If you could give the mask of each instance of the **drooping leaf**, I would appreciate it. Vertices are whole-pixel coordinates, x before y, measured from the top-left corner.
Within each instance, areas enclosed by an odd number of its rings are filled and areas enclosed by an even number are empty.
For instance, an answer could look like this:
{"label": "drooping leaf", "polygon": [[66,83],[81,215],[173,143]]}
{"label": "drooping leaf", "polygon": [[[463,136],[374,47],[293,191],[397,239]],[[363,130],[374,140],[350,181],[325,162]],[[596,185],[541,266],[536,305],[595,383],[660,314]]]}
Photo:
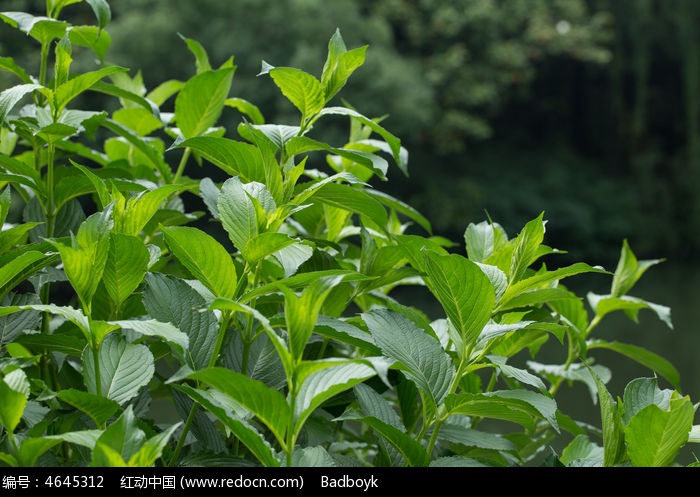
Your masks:
{"label": "drooping leaf", "polygon": [[299,433],[309,416],[326,401],[377,374],[375,369],[361,362],[350,362],[316,371],[307,377],[299,390],[294,407],[295,427],[295,433]]}
{"label": "drooping leaf", "polygon": [[[141,388],[149,383],[154,373],[154,357],[146,345],[129,343],[122,336],[112,333],[106,336],[102,342],[98,353],[99,365],[100,391],[101,395],[117,402],[122,405],[136,396]],[[84,378],[88,392],[99,395],[96,384],[96,370],[95,357],[90,349],[86,348],[83,354]]]}
{"label": "drooping leaf", "polygon": [[388,220],[387,212],[381,203],[364,191],[358,188],[354,188],[350,186],[336,183],[327,183],[313,193],[312,198],[319,202],[343,209],[353,213],[357,213],[366,216],[383,228]]}
{"label": "drooping leaf", "polygon": [[185,42],[188,48],[195,58],[196,68],[196,74],[198,74],[212,70],[207,52],[203,45],[196,40],[179,35],[181,39]]}
{"label": "drooping leaf", "polygon": [[257,106],[246,100],[241,98],[236,97],[226,99],[224,103],[225,105],[236,109],[249,118],[253,124],[258,125],[265,124],[265,119]]}
{"label": "drooping leaf", "polygon": [[651,369],[664,377],[676,388],[680,388],[680,374],[672,363],[660,356],[642,347],[615,341],[610,342],[599,340],[594,340],[587,342],[588,351],[599,348],[612,350],[621,354]]}
{"label": "drooping leaf", "polygon": [[86,0],[92,9],[98,22],[99,29],[105,28],[111,19],[111,11],[107,0]]}
{"label": "drooping leaf", "polygon": [[284,276],[289,277],[295,274],[300,266],[310,258],[313,256],[313,247],[303,243],[295,242],[278,250],[271,254],[274,256],[284,269]]}
{"label": "drooping leaf", "polygon": [[285,444],[285,434],[291,413],[286,401],[280,392],[270,388],[258,381],[236,372],[222,368],[215,367],[193,373],[189,377],[201,381],[225,394],[250,411],[264,424],[268,427],[281,444]]}
{"label": "drooping leaf", "polygon": [[669,307],[652,303],[642,299],[625,295],[618,297],[612,297],[608,295],[599,295],[589,292],[587,295],[588,302],[600,318],[612,312],[622,310],[631,319],[636,323],[639,310],[648,309],[652,311],[671,329],[673,329],[671,317],[671,310]]}
{"label": "drooping leaf", "polygon": [[60,400],[85,413],[93,420],[98,427],[102,426],[119,409],[119,403],[101,396],[71,388],[59,391],[57,395]]}
{"label": "drooping leaf", "polygon": [[158,337],[179,347],[184,351],[188,349],[189,341],[189,337],[172,324],[152,319],[132,319],[130,320],[124,320],[110,321],[107,323],[126,329],[131,330],[142,335]]}
{"label": "drooping leaf", "polygon": [[516,450],[515,445],[507,439],[497,434],[487,432],[468,428],[459,425],[448,423],[442,424],[438,438],[448,442],[464,446],[503,451],[512,451]]}
{"label": "drooping leaf", "polygon": [[450,358],[443,349],[438,341],[428,335],[424,331],[403,315],[383,309],[378,309],[361,314],[371,333],[375,342],[386,356],[399,362],[405,366],[404,374],[415,382],[422,392],[430,397],[435,406],[439,406],[447,394],[456,374]]}
{"label": "drooping leaf", "polygon": [[12,110],[22,99],[26,95],[40,88],[40,85],[31,83],[25,83],[6,89],[0,93],[0,123],[4,122],[6,117]]}

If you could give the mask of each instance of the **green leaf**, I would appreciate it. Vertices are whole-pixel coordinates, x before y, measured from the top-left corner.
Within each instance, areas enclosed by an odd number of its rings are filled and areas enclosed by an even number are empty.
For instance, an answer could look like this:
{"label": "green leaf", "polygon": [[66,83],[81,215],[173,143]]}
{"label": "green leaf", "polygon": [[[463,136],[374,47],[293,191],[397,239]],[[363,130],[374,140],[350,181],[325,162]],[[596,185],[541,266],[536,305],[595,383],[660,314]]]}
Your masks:
{"label": "green leaf", "polygon": [[178,94],[175,103],[175,119],[180,130],[185,138],[189,138],[203,134],[216,123],[222,111],[231,86],[233,76],[236,68],[229,67],[217,70],[202,72],[189,80]]}
{"label": "green leaf", "polygon": [[380,125],[376,121],[369,118],[352,109],[344,107],[326,107],[320,112],[318,117],[329,115],[339,115],[348,116],[360,122],[382,137],[390,147],[392,154],[394,160],[403,173],[407,176],[407,154],[402,153],[401,140],[392,134]]}
{"label": "green leaf", "polygon": [[399,429],[372,416],[351,416],[345,415],[340,419],[355,419],[370,427],[383,437],[393,446],[398,450],[405,459],[409,466],[416,467],[424,467],[429,465],[430,461],[430,456],[422,445],[404,431]]}
{"label": "green leaf", "polygon": [[0,19],[24,32],[43,44],[47,44],[55,39],[61,38],[64,34],[69,25],[66,22],[41,16],[36,16],[23,12],[1,12]]}
{"label": "green leaf", "polygon": [[103,211],[94,214],[83,222],[74,241],[74,246],[69,246],[56,241],[51,243],[57,248],[61,255],[65,273],[79,297],[82,304],[88,308],[96,291],[106,265],[109,251],[109,231],[113,225],[108,212]]}
{"label": "green leaf", "polygon": [[217,297],[231,298],[234,294],[237,282],[236,270],[231,257],[224,247],[211,236],[196,228],[188,227],[163,227],[162,231],[169,246],[174,254],[183,265]]}
{"label": "green leaf", "polygon": [[258,235],[258,229],[257,216],[255,206],[238,177],[228,178],[222,186],[221,192],[218,199],[217,206],[222,223],[235,247],[240,250],[244,249],[249,240]]}
{"label": "green leaf", "polygon": [[529,429],[533,429],[537,420],[542,418],[547,420],[558,431],[558,426],[555,415],[556,409],[556,404],[553,399],[540,394],[524,390],[503,390],[482,394],[463,393],[449,395],[445,400],[446,407],[450,415],[458,414],[499,419],[516,423]]}
{"label": "green leaf", "polygon": [[648,406],[642,409],[632,417],[625,429],[625,440],[627,444],[627,453],[635,466],[647,467],[668,466],[673,464],[678,453],[688,440],[689,434],[692,428],[695,409],[688,396],[671,400],[670,410],[665,410],[654,404]]}
{"label": "green leaf", "polygon": [[79,431],[68,432],[57,435],[48,435],[43,438],[56,439],[75,444],[89,449],[93,449],[98,439],[104,431],[102,430],[83,430]]}
{"label": "green leaf", "polygon": [[90,466],[95,467],[126,467],[127,465],[122,456],[115,450],[103,443],[98,441],[95,445],[92,451],[92,456],[90,462]]}
{"label": "green leaf", "polygon": [[316,115],[325,106],[324,92],[320,81],[311,75],[298,69],[289,67],[278,67],[270,70],[269,75],[282,92],[302,114],[302,123]]}
{"label": "green leaf", "polygon": [[599,340],[587,341],[588,350],[599,348],[615,351],[653,370],[665,378],[676,388],[680,389],[680,374],[672,363],[660,356],[642,347],[615,341],[610,342]]}
{"label": "green leaf", "polygon": [[[24,311],[11,315],[0,317],[0,346],[7,344],[21,337],[26,331],[39,329],[41,318],[40,314],[35,311]],[[38,296],[30,294],[10,294],[2,303],[3,305],[16,306],[38,303],[39,299]]]}
{"label": "green leaf", "polygon": [[314,151],[325,151],[339,156],[361,165],[371,170],[382,179],[386,179],[386,173],[388,169],[388,163],[382,158],[372,153],[342,148],[333,147],[325,143],[310,138],[306,136],[294,136],[286,144],[286,151],[289,156],[293,156]]}
{"label": "green leaf", "polygon": [[[362,412],[366,416],[371,416],[400,430],[407,432],[404,424],[391,403],[370,387],[362,383],[354,387],[355,396]],[[375,436],[380,447],[393,467],[401,466],[405,465],[405,460],[399,451],[382,436]]]}
{"label": "green leaf", "polygon": [[6,431],[13,433],[21,420],[27,401],[28,395],[23,392],[17,390],[11,386],[5,381],[0,381],[0,422]]}
{"label": "green leaf", "polygon": [[0,57],[0,70],[6,71],[15,74],[24,83],[31,83],[31,78],[24,68],[16,64],[16,63],[12,57]]}
{"label": "green leaf", "polygon": [[672,330],[671,310],[669,307],[649,302],[638,298],[625,295],[618,297],[613,297],[605,295],[598,295],[588,292],[587,298],[590,305],[594,310],[597,316],[601,318],[609,313],[620,310],[624,312],[631,319],[636,323],[639,310],[647,309],[651,310]]}
{"label": "green leaf", "polygon": [[297,448],[293,452],[292,463],[292,467],[332,467],[336,466],[336,462],[334,460],[326,450],[326,449],[320,446],[311,447]]}
{"label": "green leaf", "polygon": [[475,447],[485,449],[504,451],[516,451],[515,445],[507,439],[497,434],[477,430],[450,423],[444,423],[441,428],[438,437],[441,440],[467,447]]}
{"label": "green leaf", "polygon": [[125,202],[118,202],[115,206],[114,212],[115,224],[114,228],[116,232],[134,236],[138,236],[141,231],[161,207],[164,202],[172,195],[181,191],[187,187],[184,185],[165,185],[152,190],[145,191]]}
{"label": "green leaf", "polygon": [[0,123],[4,122],[7,116],[12,110],[16,104],[20,102],[24,96],[40,88],[42,88],[41,85],[29,83],[25,83],[6,89],[0,93]]}
{"label": "green leaf", "polygon": [[[159,120],[161,119],[159,108],[154,102],[138,94],[121,87],[103,82],[104,81],[98,81],[91,86],[88,90],[119,98],[126,106],[131,102],[138,104],[144,110]],[[152,147],[148,147],[145,143],[133,139],[132,136],[139,136],[138,133],[133,133],[129,127],[122,126],[116,121],[107,119],[102,125],[110,129],[119,135],[125,138],[140,149],[153,161],[157,160],[151,156],[152,152]],[[140,131],[141,125],[136,129]],[[149,120],[151,124],[154,122]]]}
{"label": "green leaf", "polygon": [[613,466],[619,463],[623,460],[625,452],[624,432],[622,426],[620,412],[617,404],[612,398],[604,383],[598,375],[591,369],[590,372],[596,384],[601,411],[604,453],[603,462],[603,466]]}
{"label": "green leaf", "polygon": [[596,365],[590,366],[580,363],[573,363],[568,366],[562,365],[546,365],[531,361],[527,361],[528,367],[534,371],[549,377],[562,378],[572,381],[580,381],[587,385],[590,392],[593,403],[597,402],[598,391],[596,381],[592,375],[592,371],[605,385],[611,378],[611,373],[609,369],[601,365]]}
{"label": "green leaf", "polygon": [[150,167],[154,168],[161,176],[166,181],[172,181],[172,172],[163,157],[160,151],[146,140],[128,128],[110,119],[106,119],[101,125],[126,140],[144,154],[150,163]]}
{"label": "green leaf", "polygon": [[284,446],[287,427],[291,413],[286,401],[280,392],[270,388],[261,382],[250,378],[242,374],[226,369],[216,367],[207,369],[191,374],[191,378],[201,381],[225,394],[250,411],[264,424],[269,428],[280,444]]}
{"label": "green leaf", "polygon": [[155,435],[146,441],[136,454],[131,457],[128,462],[129,466],[138,467],[152,467],[160,457],[168,442],[173,433],[179,428],[182,422],[172,424],[161,432]]}
{"label": "green leaf", "polygon": [[109,251],[103,274],[104,283],[111,300],[119,307],[133,293],[143,280],[150,258],[148,250],[141,239],[137,237],[115,233],[110,235]]}
{"label": "green leaf", "polygon": [[314,332],[322,336],[348,344],[366,351],[369,355],[379,355],[380,351],[374,342],[370,334],[355,326],[345,321],[338,319],[320,315],[317,320]]}
{"label": "green leaf", "polygon": [[18,462],[21,467],[31,467],[35,466],[38,458],[50,449],[61,442],[59,439],[48,439],[44,437],[39,438],[27,438],[22,440],[18,453]]}
{"label": "green leaf", "polygon": [[107,26],[107,25],[111,19],[111,11],[109,5],[106,0],[86,0],[92,9],[97,19],[99,28],[102,29]]}
{"label": "green leaf", "polygon": [[286,234],[277,232],[267,232],[258,235],[250,239],[243,250],[246,260],[253,264],[276,252],[281,251],[297,241]]}
{"label": "green leaf", "polygon": [[155,106],[160,106],[168,100],[168,99],[181,90],[185,83],[178,80],[168,80],[161,83],[147,94],[147,99],[155,104]]}
{"label": "green leaf", "polygon": [[298,434],[309,416],[326,401],[339,394],[376,375],[376,370],[364,363],[352,361],[320,370],[309,375],[304,381],[299,390],[294,407],[295,428],[293,433]]}
{"label": "green leaf", "polygon": [[323,67],[321,82],[323,86],[326,102],[328,101],[343,88],[351,74],[359,67],[364,64],[367,46],[356,48],[348,51],[338,28],[331,38],[328,45],[328,55]]}
{"label": "green leaf", "polygon": [[575,264],[552,271],[544,271],[525,279],[520,280],[511,284],[505,292],[499,304],[499,308],[503,309],[516,307],[510,301],[526,293],[535,290],[545,290],[550,291],[552,297],[558,296],[554,292],[559,291],[561,294],[560,298],[565,298],[564,293],[566,289],[547,288],[551,285],[569,276],[587,273],[608,273],[600,267],[592,267],[584,263],[575,263]]}
{"label": "green leaf", "polygon": [[302,294],[298,296],[286,287],[280,286],[285,296],[285,318],[289,340],[289,349],[295,359],[300,360],[314,328],[319,313],[326,298],[334,287],[342,280],[342,275],[329,278],[323,278],[315,281],[303,290]]}
{"label": "green leaf", "polygon": [[478,224],[470,223],[465,231],[464,236],[468,258],[474,262],[484,263],[493,253],[494,249],[495,230],[493,224],[483,221]]}
{"label": "green leaf", "polygon": [[661,259],[638,261],[628,244],[627,240],[624,239],[619,261],[614,274],[611,290],[611,297],[621,297],[631,290],[631,289],[648,268],[664,261]]}
{"label": "green leaf", "polygon": [[275,456],[275,452],[259,431],[249,423],[232,413],[228,412],[215,402],[212,397],[202,390],[198,390],[186,385],[180,385],[176,387],[186,393],[194,400],[206,408],[206,410],[218,418],[254,455],[263,466],[272,467],[280,466],[279,460]]}
{"label": "green leaf", "polygon": [[211,71],[211,67],[208,55],[205,48],[198,41],[183,36],[179,34],[180,38],[185,42],[188,48],[195,58],[196,66],[196,75],[204,72]]}
{"label": "green leaf", "polygon": [[378,200],[387,207],[397,212],[406,216],[415,222],[429,233],[432,233],[432,227],[428,219],[411,206],[381,191],[373,189],[367,189],[366,192]]}
{"label": "green leaf", "polygon": [[132,320],[126,320],[110,321],[107,323],[131,330],[142,335],[158,337],[181,348],[183,352],[188,349],[189,341],[189,336],[170,323],[163,322],[153,319],[146,319],[144,320],[134,319]]}
{"label": "green leaf", "polygon": [[149,315],[158,320],[170,322],[178,329],[187,335],[189,339],[189,346],[187,350],[188,362],[194,369],[203,369],[209,364],[215,347],[218,325],[216,317],[213,312],[201,312],[207,303],[195,290],[182,280],[156,273],[146,275],[147,286],[143,295],[143,303]]}
{"label": "green leaf", "polygon": [[442,305],[453,326],[457,329],[463,342],[458,348],[470,348],[474,346],[483,328],[490,318],[495,302],[495,293],[490,281],[479,266],[465,258],[455,254],[444,256],[439,255],[430,251],[425,251],[425,268],[428,275],[427,284],[431,291],[435,295]]}
{"label": "green leaf", "polygon": [[108,66],[97,70],[80,74],[57,87],[54,93],[55,105],[55,113],[60,114],[69,102],[82,93],[90,88],[105,77],[112,74],[120,72],[127,72],[126,68],[115,66]]}
{"label": "green leaf", "polygon": [[580,461],[588,461],[602,465],[604,449],[603,448],[591,442],[587,435],[579,434],[565,447],[559,459],[561,463],[567,466],[577,465]]}
{"label": "green leaf", "polygon": [[312,198],[322,203],[343,209],[351,213],[357,213],[366,216],[381,227],[386,226],[388,219],[387,212],[381,203],[363,190],[346,185],[331,182],[325,184],[320,188],[314,192]]}
{"label": "green leaf", "polygon": [[527,223],[516,239],[510,265],[509,278],[510,283],[516,282],[520,280],[529,266],[537,259],[539,255],[538,251],[544,238],[545,224],[543,219],[544,213],[541,213],[538,217]]}
{"label": "green leaf", "polygon": [[70,41],[73,45],[81,46],[89,48],[94,51],[102,62],[111,44],[111,38],[107,32],[95,26],[73,26],[68,30],[68,34]]}
{"label": "green leaf", "polygon": [[624,390],[623,401],[624,410],[622,420],[625,425],[628,424],[631,418],[644,408],[650,405],[655,405],[664,410],[669,410],[671,399],[674,391],[669,389],[662,390],[658,388],[658,383],[656,378],[636,378],[628,383]]}
{"label": "green leaf", "polygon": [[246,100],[241,98],[229,98],[225,100],[224,105],[230,107],[234,108],[249,118],[254,125],[261,125],[265,123],[265,119],[257,106]]}
{"label": "green leaf", "polygon": [[516,380],[522,383],[530,385],[542,391],[546,391],[546,387],[540,378],[530,373],[526,370],[514,367],[505,363],[507,358],[498,356],[489,356],[489,359],[495,364],[497,369],[505,376]]}
{"label": "green leaf", "polygon": [[[149,383],[154,373],[154,358],[150,351],[145,345],[129,343],[122,337],[111,332],[103,340],[98,353],[100,386],[101,395],[117,402],[122,405],[136,396],[141,388]],[[88,392],[99,395],[95,382],[96,378],[96,370],[95,357],[90,349],[86,348],[83,354],[83,375]]]}
{"label": "green leaf", "polygon": [[[96,465],[96,453],[100,445],[107,448],[107,458],[110,463],[117,461],[121,465],[126,465],[123,460],[128,460],[137,452],[144,442],[145,434],[138,426],[138,420],[134,413],[133,406],[129,405],[119,418],[105,429],[96,442],[91,465]],[[113,455],[117,456],[115,459]]]}
{"label": "green leaf", "polygon": [[295,274],[300,266],[305,262],[312,257],[314,248],[304,243],[295,242],[278,250],[273,253],[272,254],[284,269],[284,276],[287,278]]}
{"label": "green leaf", "polygon": [[18,284],[42,268],[54,262],[56,257],[47,256],[42,252],[31,250],[21,254],[3,265],[0,269],[0,297],[3,297]]}
{"label": "green leaf", "polygon": [[384,355],[399,362],[406,367],[401,369],[407,377],[415,382],[422,392],[430,398],[435,406],[441,405],[455,377],[456,373],[450,358],[437,340],[427,335],[424,331],[403,315],[384,309],[377,309],[367,313],[363,313],[362,317],[370,331],[377,345]]}
{"label": "green leaf", "polygon": [[88,415],[95,423],[99,427],[103,426],[106,421],[110,419],[119,408],[119,404],[112,400],[86,392],[71,388],[59,391],[57,395],[60,400],[81,411]]}

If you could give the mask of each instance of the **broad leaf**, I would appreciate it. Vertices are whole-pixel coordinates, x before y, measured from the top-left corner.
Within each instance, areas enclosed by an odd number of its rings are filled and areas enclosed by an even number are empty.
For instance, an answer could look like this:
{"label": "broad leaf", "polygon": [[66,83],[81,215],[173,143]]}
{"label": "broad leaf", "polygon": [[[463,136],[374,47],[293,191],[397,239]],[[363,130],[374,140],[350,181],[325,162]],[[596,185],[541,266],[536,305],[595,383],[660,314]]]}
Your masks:
{"label": "broad leaf", "polygon": [[420,390],[430,398],[435,406],[439,406],[447,394],[456,374],[450,358],[437,340],[427,334],[405,316],[385,309],[379,309],[366,313],[362,313],[362,317],[370,331],[377,345],[386,356],[399,362],[404,365],[403,372],[410,379],[415,381]]}
{"label": "broad leaf", "polygon": [[689,434],[692,427],[695,410],[688,396],[671,400],[670,409],[666,410],[654,404],[648,405],[633,416],[625,428],[625,440],[627,444],[627,453],[635,466],[649,467],[656,466],[668,466],[673,464],[678,453],[688,440]]}
{"label": "broad leaf", "polygon": [[622,420],[625,425],[629,423],[630,419],[647,406],[651,405],[655,405],[664,410],[669,410],[671,398],[673,394],[673,390],[667,389],[663,390],[659,389],[657,379],[655,378],[636,378],[628,383],[624,390],[623,401],[624,410]]}
{"label": "broad leaf", "polygon": [[0,93],[0,123],[4,122],[7,115],[11,112],[15,105],[19,103],[24,96],[42,87],[39,84],[28,83],[22,84],[6,89]]}
{"label": "broad leaf", "polygon": [[608,314],[608,313],[621,310],[631,319],[636,322],[639,311],[645,309],[651,310],[672,330],[671,310],[669,307],[653,303],[637,298],[625,295],[618,297],[612,297],[608,295],[597,295],[590,292],[586,295],[589,303],[594,310],[597,316],[601,318]]}
{"label": "broad leaf", "polygon": [[299,433],[309,416],[326,401],[342,392],[350,389],[356,385],[377,374],[374,368],[359,362],[352,362],[320,370],[308,376],[299,390],[294,407],[295,427],[295,434]]}
{"label": "broad leaf", "polygon": [[154,373],[154,358],[150,351],[145,345],[129,343],[122,336],[112,333],[106,336],[102,342],[97,356],[99,363],[100,392],[98,392],[96,384],[97,375],[96,371],[95,356],[90,349],[86,348],[83,354],[84,379],[88,392],[104,396],[117,402],[122,405],[136,396],[141,388],[149,383]]}
{"label": "broad leaf", "polygon": [[85,413],[93,420],[98,427],[102,426],[119,408],[119,404],[112,400],[86,392],[71,388],[59,391],[57,395],[60,400]]}
{"label": "broad leaf", "polygon": [[680,374],[674,366],[669,361],[658,355],[642,347],[615,341],[610,342],[599,340],[595,340],[587,342],[588,351],[599,348],[612,350],[625,356],[651,369],[664,377],[676,388],[680,388]]}
{"label": "broad leaf", "polygon": [[174,254],[183,265],[217,297],[232,298],[235,291],[237,280],[236,270],[231,257],[224,247],[211,236],[196,228],[188,227],[168,227],[162,229],[165,239]]}
{"label": "broad leaf", "polygon": [[109,449],[107,452],[107,461],[111,463],[115,461],[110,452],[114,452],[122,461],[118,464],[126,465],[122,460],[127,460],[137,453],[145,439],[145,434],[138,426],[138,419],[134,413],[133,406],[129,405],[119,418],[105,429],[96,442],[93,454],[92,465],[96,465],[96,456],[95,452],[100,444]]}
{"label": "broad leaf", "polygon": [[292,467],[332,467],[336,466],[336,462],[334,460],[326,450],[326,449],[320,446],[311,447],[296,448],[293,454],[292,461]]}
{"label": "broad leaf", "polygon": [[103,274],[103,280],[108,293],[111,299],[119,308],[141,283],[146,272],[150,257],[148,250],[140,238],[133,236],[114,233],[110,235],[109,251]]}
{"label": "broad leaf", "polygon": [[191,374],[191,378],[201,381],[225,394],[250,411],[264,424],[268,427],[281,444],[285,444],[285,435],[290,416],[289,407],[281,393],[264,385],[263,383],[236,372],[216,367],[207,369]]}
{"label": "broad leaf", "polygon": [[545,223],[543,219],[544,213],[541,213],[538,217],[527,223],[518,236],[515,241],[515,247],[511,259],[509,275],[509,282],[513,283],[520,280],[529,266],[538,258],[538,250],[544,238],[545,227]]}
{"label": "broad leaf", "polygon": [[366,216],[381,227],[386,226],[388,219],[387,212],[380,202],[361,189],[337,183],[327,183],[322,187],[315,191],[312,197],[314,200],[346,210],[351,213],[357,213]]}
{"label": "broad leaf", "polygon": [[13,433],[15,429],[21,420],[27,401],[28,396],[24,393],[13,388],[5,381],[0,381],[0,423],[7,432]]}
{"label": "broad leaf", "polygon": [[128,462],[130,466],[141,467],[149,467],[154,465],[156,461],[160,458],[170,438],[182,423],[174,423],[159,433],[155,435],[146,441],[136,454],[131,457]]}
{"label": "broad leaf", "polygon": [[603,448],[591,442],[587,435],[579,434],[564,449],[559,459],[561,463],[567,466],[574,466],[579,465],[583,462],[590,462],[591,465],[595,464],[602,465],[603,457]]}
{"label": "broad leaf", "polygon": [[601,412],[604,451],[603,462],[604,466],[614,466],[622,461],[625,453],[624,434],[618,405],[613,399],[603,382],[596,373],[591,370],[591,374],[596,384],[597,388]]}
{"label": "broad leaf", "polygon": [[455,254],[446,256],[442,256],[426,250],[425,255],[425,266],[428,276],[427,283],[433,294],[438,298],[451,322],[459,332],[463,344],[456,344],[460,348],[470,348],[474,346],[483,328],[491,317],[491,313],[495,303],[495,295],[492,284],[479,266],[465,258]]}
{"label": "broad leaf", "polygon": [[446,423],[441,427],[438,439],[467,447],[475,447],[485,449],[504,451],[516,451],[515,445],[507,439],[497,434],[482,431],[468,428],[456,424]]}
{"label": "broad leaf", "polygon": [[187,350],[188,362],[194,369],[201,369],[208,366],[215,347],[218,327],[217,319],[213,312],[201,312],[206,304],[204,298],[185,282],[166,275],[156,273],[146,275],[147,286],[143,294],[143,303],[150,316],[161,321],[171,322],[178,329],[187,335],[189,339],[189,346]]}
{"label": "broad leaf", "polygon": [[270,70],[269,75],[282,92],[302,114],[302,123],[316,114],[322,109],[325,104],[324,92],[321,84],[316,78],[309,74],[296,68],[286,67],[278,67]]}
{"label": "broad leaf", "polygon": [[628,244],[627,240],[624,239],[619,261],[614,274],[611,290],[611,297],[620,297],[629,292],[646,270],[650,267],[664,261],[661,259],[638,261]]}
{"label": "broad leaf", "polygon": [[233,75],[236,67],[228,67],[217,70],[202,72],[189,80],[178,94],[175,103],[175,117],[177,124],[185,138],[189,138],[203,134],[207,130],[216,123],[222,111],[231,86]]}
{"label": "broad leaf", "polygon": [[222,186],[221,192],[218,199],[217,206],[222,223],[235,247],[239,250],[243,250],[249,241],[258,234],[258,227],[257,216],[255,206],[238,177],[234,177],[227,180]]}
{"label": "broad leaf", "polygon": [[54,93],[56,112],[60,114],[69,102],[82,93],[90,88],[105,77],[118,72],[126,72],[126,68],[115,66],[107,66],[97,70],[80,74],[57,87]]}
{"label": "broad leaf", "polygon": [[175,326],[170,323],[163,322],[153,319],[148,319],[142,320],[134,319],[132,320],[126,320],[110,321],[109,324],[115,325],[135,332],[142,335],[158,337],[179,347],[184,351],[188,349],[189,341],[189,337]]}
{"label": "broad leaf", "polygon": [[61,442],[59,439],[50,439],[43,437],[38,438],[27,438],[22,441],[19,448],[18,457],[18,462],[21,467],[31,467],[35,466],[38,458],[50,449]]}

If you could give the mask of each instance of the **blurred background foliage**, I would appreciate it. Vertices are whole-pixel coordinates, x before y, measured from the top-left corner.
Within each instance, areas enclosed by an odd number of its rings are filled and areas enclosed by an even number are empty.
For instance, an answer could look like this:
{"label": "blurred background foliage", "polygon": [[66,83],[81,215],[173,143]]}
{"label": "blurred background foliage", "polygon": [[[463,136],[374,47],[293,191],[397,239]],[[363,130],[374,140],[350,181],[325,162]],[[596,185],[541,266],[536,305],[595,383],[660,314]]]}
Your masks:
{"label": "blurred background foliage", "polygon": [[[283,101],[271,82],[255,79],[263,59],[274,65],[300,67],[312,72],[322,65],[327,38],[338,26],[349,47],[370,44],[367,61],[340,96],[369,116],[387,116],[383,124],[402,138],[411,155],[410,178],[393,177],[387,188],[421,210],[434,224],[435,232],[460,242],[465,226],[488,215],[512,232],[543,210],[551,221],[548,242],[569,250],[571,257],[608,265],[616,259],[621,239],[626,237],[640,256],[691,258],[700,246],[700,198],[695,194],[700,174],[700,30],[700,3],[696,0],[239,0],[120,0],[112,2],[113,18],[108,30],[113,43],[105,61],[143,70],[144,83],[149,89],[168,79],[185,79],[193,73],[195,63],[178,34],[201,41],[216,66],[233,54],[238,67],[232,92],[259,105],[269,121],[293,122],[294,109]],[[29,65],[34,54],[17,52],[28,45],[7,29],[0,40],[0,50]],[[2,0],[3,9],[42,12],[42,0]],[[83,4],[63,13],[89,24],[91,14]]]}

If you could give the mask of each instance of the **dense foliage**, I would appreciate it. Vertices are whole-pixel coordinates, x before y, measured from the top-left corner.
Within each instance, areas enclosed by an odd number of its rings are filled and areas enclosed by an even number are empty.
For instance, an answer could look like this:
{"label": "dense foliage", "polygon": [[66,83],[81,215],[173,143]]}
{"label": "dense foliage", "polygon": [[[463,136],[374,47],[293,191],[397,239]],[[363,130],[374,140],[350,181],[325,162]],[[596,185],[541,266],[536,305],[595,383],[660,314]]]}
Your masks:
{"label": "dense foliage", "polygon": [[[660,260],[638,260],[625,240],[614,272],[581,262],[556,266],[559,251],[545,244],[545,214],[539,214],[513,236],[494,220],[468,223],[461,245],[432,233],[430,222],[413,207],[378,188],[392,174],[408,175],[408,153],[398,138],[360,108],[333,104],[354,71],[364,64],[368,46],[348,49],[339,30],[331,36],[322,68],[313,73],[263,62],[256,84],[280,90],[296,116],[293,124],[269,123],[252,100],[229,96],[237,67],[232,56],[217,64],[199,41],[183,36],[182,43],[194,57],[194,75],[147,85],[141,73],[104,63],[111,39],[106,29],[112,13],[106,0],[48,0],[46,16],[2,11],[3,30],[17,29],[40,47],[41,59],[36,74],[9,56],[0,57],[0,67],[13,81],[0,92],[0,222],[0,346],[0,460],[5,465],[183,466],[187,465],[406,466],[624,465],[647,466],[675,464],[681,447],[698,439],[692,401],[678,391],[681,378],[671,363],[649,350],[596,336],[597,325],[610,313],[623,312],[635,321],[640,311],[651,311],[671,327],[670,309],[629,295],[641,275]],[[612,370],[594,361],[595,350],[615,351],[646,366],[653,377],[632,379],[617,402],[605,387]],[[600,428],[581,423],[556,398],[561,388],[574,380],[586,384],[601,410]],[[610,278],[609,292],[581,297],[565,287],[561,280],[588,273]],[[393,296],[403,286],[420,286],[441,311],[436,321]],[[78,25],[62,20],[62,10],[80,7],[91,10],[98,25]],[[561,364],[538,361],[540,348],[548,341],[560,344]],[[346,136],[338,143],[321,137],[327,123],[345,122]],[[80,109],[94,92],[112,97],[107,108]],[[82,51],[97,57],[96,67],[76,71],[74,62]],[[552,450],[554,441],[564,441],[564,450]]]}

